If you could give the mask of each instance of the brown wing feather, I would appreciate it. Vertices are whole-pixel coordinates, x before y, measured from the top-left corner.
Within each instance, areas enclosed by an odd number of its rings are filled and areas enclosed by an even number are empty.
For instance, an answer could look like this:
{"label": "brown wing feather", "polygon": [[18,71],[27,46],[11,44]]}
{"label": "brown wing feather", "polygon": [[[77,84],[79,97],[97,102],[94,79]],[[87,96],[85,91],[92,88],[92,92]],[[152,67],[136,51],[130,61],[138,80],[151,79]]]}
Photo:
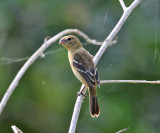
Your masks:
{"label": "brown wing feather", "polygon": [[74,55],[73,64],[73,65],[76,69],[81,75],[85,80],[88,85],[88,86],[93,88],[94,87],[98,84],[99,87],[99,79],[97,70],[92,59],[93,59],[92,55],[91,55],[86,51],[85,50],[81,52],[84,52],[82,53],[79,52]]}

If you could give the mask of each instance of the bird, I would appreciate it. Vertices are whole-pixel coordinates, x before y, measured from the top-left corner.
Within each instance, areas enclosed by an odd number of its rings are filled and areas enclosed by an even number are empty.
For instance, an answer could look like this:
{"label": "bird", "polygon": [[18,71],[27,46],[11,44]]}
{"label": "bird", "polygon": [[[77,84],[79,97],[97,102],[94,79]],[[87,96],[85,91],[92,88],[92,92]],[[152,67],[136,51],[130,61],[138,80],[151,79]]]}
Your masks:
{"label": "bird", "polygon": [[92,117],[98,117],[100,113],[100,111],[97,98],[96,90],[97,86],[100,87],[100,84],[98,72],[96,67],[93,61],[93,56],[85,49],[83,47],[80,41],[76,36],[72,35],[69,35],[62,37],[59,42],[59,44],[63,45],[68,51],[68,57],[71,68],[76,77],[88,88],[89,94],[90,113]]}

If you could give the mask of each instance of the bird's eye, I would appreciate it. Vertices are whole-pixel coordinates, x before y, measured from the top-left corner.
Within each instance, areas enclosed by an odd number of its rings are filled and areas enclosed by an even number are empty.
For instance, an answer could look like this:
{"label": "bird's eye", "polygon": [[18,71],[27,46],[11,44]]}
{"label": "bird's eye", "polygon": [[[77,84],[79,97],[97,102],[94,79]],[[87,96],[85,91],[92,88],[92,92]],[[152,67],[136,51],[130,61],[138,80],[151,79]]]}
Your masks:
{"label": "bird's eye", "polygon": [[72,39],[70,38],[66,39],[69,41]]}

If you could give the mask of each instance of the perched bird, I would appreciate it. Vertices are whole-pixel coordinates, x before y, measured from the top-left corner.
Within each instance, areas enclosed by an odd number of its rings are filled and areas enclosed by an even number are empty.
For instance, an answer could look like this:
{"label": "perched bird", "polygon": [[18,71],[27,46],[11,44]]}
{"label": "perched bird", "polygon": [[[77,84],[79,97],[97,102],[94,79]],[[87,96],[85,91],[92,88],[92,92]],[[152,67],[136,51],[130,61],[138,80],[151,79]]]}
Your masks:
{"label": "perched bird", "polygon": [[96,94],[96,89],[97,85],[100,86],[100,84],[97,69],[94,64],[93,60],[93,56],[86,50],[84,49],[79,40],[76,36],[70,35],[66,36],[64,36],[64,37],[60,39],[59,44],[61,44],[66,48],[68,49],[68,57],[70,64],[71,67],[73,72],[78,79],[88,88],[89,92],[90,109],[90,113],[92,117],[98,117],[100,113],[99,107]]}

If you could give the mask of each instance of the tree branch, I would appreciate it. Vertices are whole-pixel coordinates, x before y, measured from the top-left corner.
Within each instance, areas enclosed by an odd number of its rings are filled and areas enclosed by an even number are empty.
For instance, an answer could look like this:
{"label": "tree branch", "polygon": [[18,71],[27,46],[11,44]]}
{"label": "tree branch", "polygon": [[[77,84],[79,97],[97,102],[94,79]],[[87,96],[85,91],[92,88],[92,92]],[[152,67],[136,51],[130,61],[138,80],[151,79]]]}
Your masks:
{"label": "tree branch", "polygon": [[10,127],[13,129],[14,133],[23,133],[21,130],[14,125]]}
{"label": "tree branch", "polygon": [[119,0],[120,3],[124,11],[125,11],[127,7],[126,6],[123,0]]}
{"label": "tree branch", "polygon": [[90,39],[86,34],[81,31],[77,29],[67,29],[63,31],[54,36],[48,40],[45,37],[45,40],[41,47],[29,58],[19,71],[13,80],[3,97],[0,104],[0,116],[5,106],[13,92],[17,86],[20,80],[30,66],[35,62],[37,58],[41,56],[42,57],[46,56],[43,53],[50,45],[58,40],[63,36],[65,35],[74,33],[80,36],[85,39],[88,43],[91,43],[97,45],[101,45],[102,43],[95,40]]}
{"label": "tree branch", "polygon": [[108,83],[138,83],[151,84],[160,84],[160,80],[154,81],[140,80],[104,80],[100,81],[101,84]]}
{"label": "tree branch", "polygon": [[130,127],[123,129],[115,133],[121,133],[128,130],[129,128]]}
{"label": "tree branch", "polygon": [[[134,0],[134,1],[130,6],[125,9],[123,14],[119,21],[112,31],[109,35],[105,40],[99,50],[95,56],[93,60],[94,60],[95,65],[96,65],[103,54],[113,39],[119,31],[124,23],[125,23],[126,20],[135,7],[139,4],[141,0]],[[81,104],[82,106],[83,96],[81,95],[79,96],[78,96],[75,104],[73,113],[71,122],[69,130],[69,133],[75,133],[76,125],[77,125],[78,117],[80,112]],[[83,84],[80,90],[80,91],[84,90],[83,92],[85,95],[85,93],[87,89],[88,88],[83,89],[83,85],[84,86]]]}

